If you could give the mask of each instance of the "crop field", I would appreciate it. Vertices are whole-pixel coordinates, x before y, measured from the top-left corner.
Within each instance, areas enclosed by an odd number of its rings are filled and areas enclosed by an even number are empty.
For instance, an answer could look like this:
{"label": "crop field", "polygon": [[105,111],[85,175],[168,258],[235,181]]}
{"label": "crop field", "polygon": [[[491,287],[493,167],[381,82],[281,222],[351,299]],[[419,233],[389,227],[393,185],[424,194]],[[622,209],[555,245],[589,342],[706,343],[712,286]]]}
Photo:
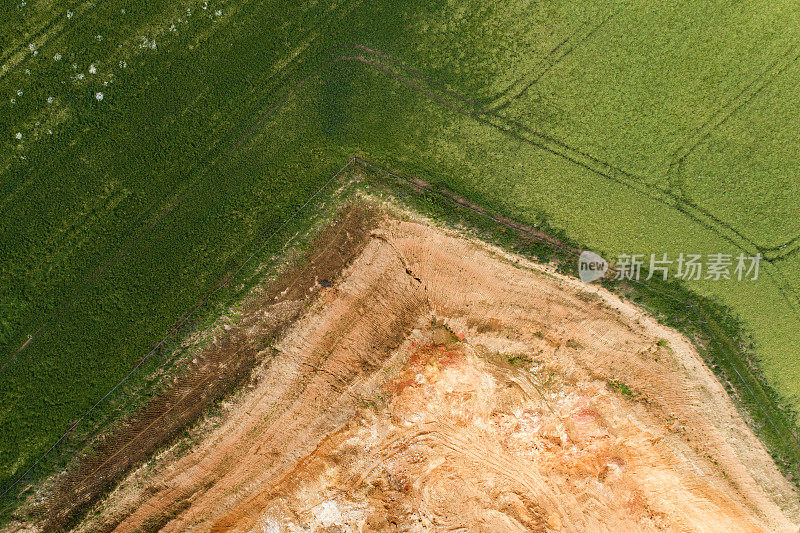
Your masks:
{"label": "crop field", "polygon": [[800,6],[789,3],[703,4],[636,2],[510,2],[481,5],[446,2],[359,3],[182,1],[69,3],[16,0],[3,9],[13,14],[0,22],[0,492],[5,503],[81,447],[79,443],[43,457],[68,430],[88,436],[114,422],[111,403],[135,405],[140,399],[124,397],[165,362],[162,356],[144,358],[198,305],[194,320],[208,320],[248,288],[258,262],[281,249],[282,241],[310,225],[307,214],[295,216],[355,154],[445,188],[496,212],[528,224],[545,224],[611,260],[620,254],[763,254],[758,281],[689,281],[683,287],[729,310],[767,382],[787,405],[800,410],[800,186],[797,144]]}

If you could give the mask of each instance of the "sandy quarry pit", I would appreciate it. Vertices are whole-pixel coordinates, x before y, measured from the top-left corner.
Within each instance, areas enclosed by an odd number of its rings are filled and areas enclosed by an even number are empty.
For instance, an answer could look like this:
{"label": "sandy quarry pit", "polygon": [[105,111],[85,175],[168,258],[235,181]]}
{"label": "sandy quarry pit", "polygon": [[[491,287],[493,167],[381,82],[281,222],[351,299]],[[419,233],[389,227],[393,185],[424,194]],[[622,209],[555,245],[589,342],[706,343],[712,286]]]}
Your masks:
{"label": "sandy quarry pit", "polygon": [[687,340],[616,296],[477,241],[406,216],[379,216],[366,245],[329,289],[324,287],[312,307],[266,350],[254,384],[226,409],[223,421],[186,452],[158,462],[145,476],[133,474],[79,528],[89,531],[310,531],[798,531],[798,498],[733,405],[727,394]]}

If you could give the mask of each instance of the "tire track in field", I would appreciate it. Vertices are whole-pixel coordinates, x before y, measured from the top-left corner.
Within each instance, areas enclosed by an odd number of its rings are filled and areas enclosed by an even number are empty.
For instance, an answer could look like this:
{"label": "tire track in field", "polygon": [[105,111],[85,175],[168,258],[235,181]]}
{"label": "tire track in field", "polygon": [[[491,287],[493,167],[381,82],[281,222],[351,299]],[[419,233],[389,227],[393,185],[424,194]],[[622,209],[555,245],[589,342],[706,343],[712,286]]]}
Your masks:
{"label": "tire track in field", "polygon": [[[498,94],[482,111],[488,114],[495,114],[502,110],[512,103],[525,95],[528,90],[536,84],[553,68],[576,49],[589,39],[609,21],[621,11],[622,7],[620,7],[594,25],[590,25],[588,21],[582,24],[541,58],[531,72],[520,78]],[[513,95],[506,96],[509,92],[517,90]],[[521,85],[520,89],[516,90]]]}
{"label": "tire track in field", "polygon": [[[18,354],[35,342],[45,327],[57,319],[74,300],[90,286],[92,282],[126,253],[163,219],[182,203],[187,196],[196,190],[197,184],[202,180],[204,170],[200,175],[192,182],[166,194],[163,198],[169,198],[177,193],[177,198],[170,203],[154,220],[142,229],[121,249],[87,277],[70,299],[65,302],[45,318],[44,322],[21,342],[16,350],[12,352],[0,366],[0,375],[15,358]],[[236,144],[225,152],[210,158],[209,170],[217,168],[221,161],[229,156],[251,137],[257,128],[289,99],[292,94],[333,60],[329,60],[321,64],[299,82],[273,106],[269,108],[268,112],[241,137]],[[157,205],[162,203],[163,199],[155,202],[134,223],[134,227],[147,217]],[[290,60],[286,67],[298,68],[298,63],[303,56],[299,54]],[[331,14],[347,16],[347,13],[341,13],[337,7]],[[192,168],[200,167],[200,162],[194,162]],[[216,140],[210,147],[210,151],[214,151]],[[329,49],[323,51],[320,55],[330,53]]]}
{"label": "tire track in field", "polygon": [[[667,173],[668,180],[672,180],[688,156],[718,127],[737,111],[746,105],[795,62],[800,58],[800,43],[794,43],[784,55],[774,60],[762,74],[746,85],[732,98],[715,111],[706,120],[685,143],[671,153]],[[559,62],[594,34],[608,21],[616,16],[622,10],[621,6],[594,26],[583,25],[562,41],[545,56],[541,59],[532,74],[533,78],[515,95],[503,98],[504,94],[511,91],[522,83],[522,78],[500,93],[493,103],[483,108],[483,112],[514,123],[511,119],[497,113],[522,96]],[[764,256],[767,260],[772,261],[792,253],[800,247],[800,234],[775,247],[763,247],[748,239]],[[704,211],[704,216],[715,218],[715,223],[729,231],[739,233],[739,237],[746,238],[734,228],[685,198],[679,199],[699,210]],[[518,123],[514,124],[519,127],[525,127]],[[782,250],[788,246],[790,250]]]}
{"label": "tire track in field", "polygon": [[[134,35],[141,32],[136,31],[128,35],[119,43],[119,47],[108,55],[102,62],[108,61],[112,66],[119,58],[124,57],[127,61],[132,58],[126,57],[122,50],[128,50],[122,45],[129,45],[133,47],[133,53],[131,57],[136,57],[140,52],[136,49],[139,47],[135,43],[140,42]],[[7,205],[13,201],[27,189],[35,180],[30,178],[17,184],[11,192],[0,199],[0,211],[4,210]],[[79,15],[84,14],[88,9],[100,7],[100,3],[92,3],[91,0],[77,7],[72,7],[68,9],[75,9],[73,19],[71,22],[74,25],[81,21]],[[168,31],[164,29],[167,24],[160,21],[153,22],[148,20],[147,22],[141,21],[136,27],[148,29],[159,28],[159,32],[156,37],[163,35]],[[57,33],[36,46],[38,50],[54,39],[62,37],[67,22],[61,21]],[[196,44],[199,47],[208,37],[208,35],[218,30],[214,28],[198,35],[198,40]],[[162,20],[173,20],[169,18],[176,14],[174,11],[165,12],[161,11],[155,18]],[[249,6],[253,0],[246,0],[242,3],[237,5],[234,12]],[[0,79],[7,73],[4,67],[0,67]],[[75,25],[67,30],[65,38],[69,39],[69,32],[75,30]],[[10,161],[4,170],[0,171],[0,175],[6,171],[12,166]],[[22,46],[20,54],[25,55],[26,47]],[[181,14],[182,10],[178,9],[177,15]],[[69,106],[64,110],[71,110]],[[28,119],[33,120],[30,115]],[[54,20],[58,20],[57,16]],[[152,81],[156,81],[155,77]]]}
{"label": "tire track in field", "polygon": [[[24,61],[30,52],[29,44],[34,44],[37,50],[44,47],[50,40],[58,38],[63,32],[67,24],[64,19],[66,18],[66,13],[62,13],[44,21],[26,37],[22,38],[18,46],[4,50],[0,54],[0,79],[6,76],[15,67]],[[83,15],[89,8],[94,7],[91,1],[77,2],[67,10],[73,12],[73,17]]]}
{"label": "tire track in field", "polygon": [[743,86],[734,96],[724,103],[707,118],[695,131],[693,135],[671,153],[667,171],[669,177],[681,172],[683,163],[691,153],[710,136],[713,131],[727,121],[731,116],[750,102],[800,58],[800,42],[794,42],[783,55],[773,60],[765,70],[751,81]]}
{"label": "tire track in field", "polygon": [[[131,225],[125,233],[129,234],[149,218],[158,206],[166,204],[161,213],[152,222],[148,223],[136,233],[132,239],[125,244],[104,263],[94,270],[90,275],[85,278],[78,288],[74,290],[72,296],[53,311],[44,315],[44,322],[34,330],[34,334],[29,334],[24,342],[0,367],[1,373],[8,363],[15,358],[17,354],[30,345],[48,324],[57,319],[64,310],[71,303],[97,278],[108,268],[129,250],[164,217],[173,209],[181,204],[183,200],[191,191],[180,185],[167,192],[146,208],[143,212]],[[188,170],[190,174],[201,164],[203,160],[196,160]],[[217,140],[209,144],[210,151],[215,148]]]}
{"label": "tire track in field", "polygon": [[12,362],[21,351],[29,346],[38,336],[46,326],[59,317],[69,304],[73,302],[75,297],[82,292],[99,276],[110,266],[126,253],[160,221],[175,209],[190,192],[187,189],[184,194],[170,204],[149,224],[142,229],[131,241],[99,267],[84,281],[73,298],[66,301],[37,328],[32,335],[30,333],[24,343],[6,359],[0,367],[0,373]]}
{"label": "tire track in field", "polygon": [[773,262],[780,261],[795,254],[800,248],[800,235],[796,235],[788,239],[782,243],[768,248],[763,248],[764,256],[768,261]]}
{"label": "tire track in field", "polygon": [[764,248],[764,256],[770,261],[779,261],[796,253],[800,248],[800,235],[796,235],[783,243],[769,248]]}
{"label": "tire track in field", "polygon": [[[517,121],[495,114],[484,115],[479,109],[469,109],[461,104],[469,104],[473,101],[449,89],[447,93],[461,102],[449,101],[445,98],[394,72],[390,68],[360,56],[354,56],[348,58],[382,70],[404,83],[420,91],[453,110],[471,117],[521,141],[558,156],[607,180],[627,187],[646,197],[681,213],[741,251],[753,256],[760,252],[764,256],[763,250],[760,246],[734,227],[726,223],[709,211],[674,192],[650,184],[641,178],[586,152],[573,147],[565,142],[543,133],[532,129]],[[800,303],[795,292],[780,271],[774,272],[771,267],[766,270],[784,299],[800,321]],[[380,56],[412,75],[415,71],[406,67],[399,61],[384,52],[379,52]],[[424,76],[417,79],[428,82]],[[362,46],[360,50],[370,50]],[[766,264],[773,267],[767,259]]]}

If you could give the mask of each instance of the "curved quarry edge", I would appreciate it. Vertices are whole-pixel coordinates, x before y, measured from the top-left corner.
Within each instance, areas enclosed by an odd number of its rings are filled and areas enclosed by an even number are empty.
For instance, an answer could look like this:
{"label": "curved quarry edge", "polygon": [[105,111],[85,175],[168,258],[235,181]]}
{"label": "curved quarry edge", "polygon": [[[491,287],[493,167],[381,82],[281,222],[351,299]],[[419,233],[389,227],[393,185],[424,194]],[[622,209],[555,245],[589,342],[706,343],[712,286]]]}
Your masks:
{"label": "curved quarry edge", "polygon": [[[261,362],[250,384],[225,405],[219,422],[205,432],[196,432],[192,446],[174,446],[128,476],[77,528],[81,531],[384,531],[399,530],[556,531],[684,530],[689,531],[798,531],[800,501],[690,342],[631,304],[601,288],[581,282],[388,205],[380,205],[380,215],[371,219],[367,243],[335,280],[315,279],[316,300],[281,335],[258,352]],[[269,319],[292,302],[265,302],[253,312]],[[246,334],[261,336],[257,321]]]}

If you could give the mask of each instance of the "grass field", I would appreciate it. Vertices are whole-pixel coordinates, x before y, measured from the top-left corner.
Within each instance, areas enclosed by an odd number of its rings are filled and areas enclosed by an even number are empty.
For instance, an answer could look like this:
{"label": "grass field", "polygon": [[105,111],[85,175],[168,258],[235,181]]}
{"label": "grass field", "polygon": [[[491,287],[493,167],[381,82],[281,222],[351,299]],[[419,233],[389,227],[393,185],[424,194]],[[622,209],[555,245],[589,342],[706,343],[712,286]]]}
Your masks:
{"label": "grass field", "polygon": [[[763,253],[769,259],[758,282],[694,282],[685,287],[725,306],[742,323],[766,379],[788,404],[800,407],[800,312],[797,255],[799,206],[796,143],[798,7],[788,4],[658,4],[647,2],[552,3],[520,2],[465,7],[454,2],[363,4],[176,2],[48,3],[33,1],[8,6],[15,15],[1,23],[0,112],[0,365],[0,491],[5,490],[77,420],[135,366],[180,318],[237,268],[355,153],[450,189],[497,212],[531,224],[546,221],[573,240],[612,257],[620,253]],[[101,428],[112,412],[101,405],[80,425]],[[211,313],[235,292],[220,291],[205,308]],[[151,359],[136,372],[142,377],[156,370],[159,359]]]}

